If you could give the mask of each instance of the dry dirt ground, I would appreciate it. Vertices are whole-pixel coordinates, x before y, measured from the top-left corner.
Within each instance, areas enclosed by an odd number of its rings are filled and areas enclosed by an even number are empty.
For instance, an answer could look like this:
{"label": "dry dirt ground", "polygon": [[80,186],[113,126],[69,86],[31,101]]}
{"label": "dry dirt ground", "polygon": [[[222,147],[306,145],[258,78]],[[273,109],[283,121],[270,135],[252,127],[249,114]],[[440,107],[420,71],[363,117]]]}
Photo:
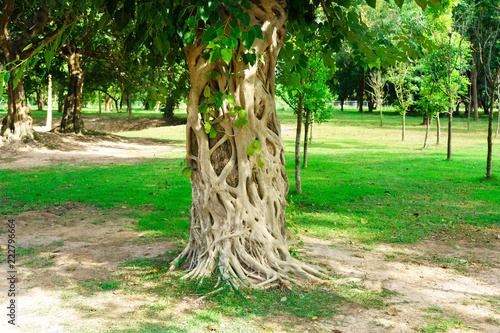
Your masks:
{"label": "dry dirt ground", "polygon": [[[476,241],[470,237],[464,240],[442,237],[412,245],[379,244],[369,247],[344,240],[325,240],[301,235],[305,244],[302,253],[304,259],[330,268],[339,278],[335,283],[354,282],[372,289],[396,292],[387,300],[390,304],[387,309],[371,309],[356,305],[344,305],[340,314],[330,318],[299,320],[295,318],[272,318],[267,322],[251,322],[256,331],[337,332],[417,332],[419,328],[452,320],[463,323],[461,328],[452,328],[447,332],[500,332],[500,242],[495,235]],[[37,211],[28,211],[16,216],[18,247],[42,249],[38,253],[18,263],[17,299],[19,324],[15,330],[6,324],[7,284],[5,258],[1,262],[0,297],[1,310],[0,332],[66,332],[70,331],[93,332],[107,331],[118,325],[126,325],[131,318],[150,316],[147,305],[158,301],[152,294],[127,293],[120,289],[101,292],[91,297],[80,292],[81,282],[105,280],[122,269],[119,264],[132,259],[162,257],[168,251],[180,249],[180,244],[166,241],[144,241],[143,234],[134,228],[135,221],[118,210],[103,211],[74,202]],[[26,166],[35,167],[58,163],[127,163],[144,161],[165,150],[178,149],[167,142],[109,137],[59,136],[55,134],[44,134],[45,145],[27,146],[22,143],[13,143],[0,147],[1,168],[15,169]],[[205,302],[195,302],[193,297],[172,302],[167,310],[177,321],[184,311],[206,306]],[[233,318],[222,317],[217,327],[218,331],[232,332]],[[6,234],[1,234],[0,241],[5,252]],[[127,280],[127,275],[121,275],[120,279]]]}

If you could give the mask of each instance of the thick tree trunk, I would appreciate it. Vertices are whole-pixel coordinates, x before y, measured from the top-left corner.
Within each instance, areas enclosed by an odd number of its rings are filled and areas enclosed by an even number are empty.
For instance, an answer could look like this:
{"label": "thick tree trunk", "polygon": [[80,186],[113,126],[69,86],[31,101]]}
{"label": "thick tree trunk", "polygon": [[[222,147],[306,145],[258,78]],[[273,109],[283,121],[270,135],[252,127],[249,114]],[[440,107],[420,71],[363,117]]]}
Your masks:
{"label": "thick tree trunk", "polygon": [[77,134],[84,132],[84,124],[81,116],[82,108],[82,104],[83,80],[84,80],[83,71],[80,65],[80,54],[77,52],[76,47],[71,46],[67,46],[64,52],[68,66],[69,76],[68,93],[64,107],[62,120],[60,126],[60,131],[64,133],[73,132]]}
{"label": "thick tree trunk", "polygon": [[26,101],[22,76],[19,78],[17,86],[14,88],[15,69],[12,69],[10,75],[8,83],[8,112],[2,121],[2,125],[0,135],[4,137],[13,136],[21,139],[22,140],[34,140],[33,121],[31,116],[31,112],[25,101]]}
{"label": "thick tree trunk", "polygon": [[44,100],[42,91],[38,90],[36,90],[37,106],[37,110],[39,111],[43,111],[43,105]]}
{"label": "thick tree trunk", "polygon": [[305,116],[306,114],[305,120],[304,133],[304,145],[303,164],[303,168],[307,169],[307,158],[308,144],[308,140],[309,130],[311,122],[310,123],[311,111],[308,109],[304,110],[306,111]]}
{"label": "thick tree trunk", "polygon": [[[294,277],[311,278],[320,273],[290,256],[288,249],[285,222],[286,195],[289,187],[285,167],[283,142],[280,136],[280,125],[276,115],[275,98],[275,69],[278,53],[285,39],[285,27],[286,15],[281,1],[263,1],[257,6],[250,2],[251,25],[261,24],[265,41],[258,40],[253,44],[257,54],[263,55],[264,61],[254,66],[245,65],[238,55],[234,54],[229,66],[220,59],[210,65],[202,55],[205,47],[200,38],[191,46],[184,49],[189,70],[191,85],[187,108],[188,116],[187,131],[187,163],[191,168],[192,200],[190,238],[186,248],[171,264],[171,270],[182,259],[189,272],[184,278],[204,277],[216,272],[226,281],[237,287],[241,285],[260,288],[282,285],[289,286]],[[210,139],[204,128],[204,119],[198,111],[199,105],[205,100],[204,90],[207,85],[213,95],[222,91],[232,95],[237,105],[247,111],[248,124],[240,128],[235,127],[236,116],[231,116],[229,103],[225,100],[212,123],[217,132],[216,138]],[[260,141],[262,152],[256,156],[247,156],[247,148],[256,140]],[[204,75],[213,70],[223,75],[219,80],[205,79]],[[258,165],[258,157],[265,161],[263,168]],[[228,77],[229,71],[235,74]]]}
{"label": "thick tree trunk", "polygon": [[340,100],[341,110],[342,111],[344,111],[344,100]]}
{"label": "thick tree trunk", "polygon": [[[303,93],[300,93],[298,98],[297,117],[296,133],[295,144],[295,155],[294,153],[295,161],[295,192],[298,194],[302,194],[301,179],[300,151],[301,132],[303,120],[303,114],[304,102]],[[303,88],[304,83],[304,79],[301,77],[300,83]]]}

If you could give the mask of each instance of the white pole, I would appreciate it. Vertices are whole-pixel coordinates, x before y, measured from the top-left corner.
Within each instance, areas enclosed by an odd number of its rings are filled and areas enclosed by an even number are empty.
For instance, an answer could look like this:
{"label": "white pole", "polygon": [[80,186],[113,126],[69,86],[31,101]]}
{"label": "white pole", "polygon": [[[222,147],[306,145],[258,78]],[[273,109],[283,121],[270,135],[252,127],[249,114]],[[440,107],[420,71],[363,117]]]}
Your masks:
{"label": "white pole", "polygon": [[52,128],[52,78],[50,73],[48,76],[48,91],[47,110],[47,115],[46,126],[47,130],[53,129]]}

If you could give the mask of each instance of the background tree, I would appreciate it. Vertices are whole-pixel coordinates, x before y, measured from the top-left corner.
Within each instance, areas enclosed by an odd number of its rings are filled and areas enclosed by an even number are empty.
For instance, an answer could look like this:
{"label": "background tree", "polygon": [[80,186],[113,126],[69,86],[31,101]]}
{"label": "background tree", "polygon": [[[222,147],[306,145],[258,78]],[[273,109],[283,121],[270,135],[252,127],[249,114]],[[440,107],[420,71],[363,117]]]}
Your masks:
{"label": "background tree", "polygon": [[344,105],[345,101],[351,98],[355,94],[355,90],[357,85],[357,81],[355,77],[357,69],[350,54],[345,52],[341,52],[338,56],[338,59],[335,64],[336,69],[334,73],[332,78],[327,81],[331,92],[337,97],[340,102],[340,107],[342,112],[344,109]]}
{"label": "background tree", "polygon": [[31,60],[34,54],[39,53],[48,43],[57,44],[52,47],[57,50],[60,40],[60,31],[70,26],[79,19],[79,14],[74,11],[75,8],[80,8],[82,4],[78,0],[63,2],[57,2],[49,4],[45,1],[23,1],[4,0],[0,17],[0,44],[6,63],[7,72],[4,76],[4,81],[8,81],[8,114],[3,120],[0,132],[2,136],[12,135],[19,138],[30,140],[34,138],[31,113],[27,104],[23,81],[23,74],[26,67],[33,65],[36,60]]}
{"label": "background tree", "polygon": [[487,147],[488,147],[486,169],[486,179],[492,179],[492,143],[493,129],[492,131],[493,116],[494,98],[500,78],[500,10],[495,2],[489,1],[482,1],[475,8],[473,22],[474,32],[479,50],[479,61],[483,69],[489,92],[489,100],[488,105],[489,109],[488,120],[488,124]]}
{"label": "background tree", "polygon": [[371,88],[371,93],[373,97],[376,101],[377,108],[379,108],[380,116],[380,126],[383,127],[383,103],[387,95],[387,90],[385,89],[387,81],[387,77],[383,76],[381,70],[376,70],[369,74],[367,83]]}
{"label": "background tree", "polygon": [[302,126],[305,121],[304,138],[303,168],[307,168],[307,140],[312,118],[316,115],[319,121],[326,117],[330,109],[327,105],[326,96],[331,96],[326,82],[333,71],[325,66],[320,51],[321,45],[323,41],[321,37],[327,35],[323,30],[328,29],[321,21],[318,25],[314,23],[306,27],[308,39],[304,39],[305,35],[296,24],[289,27],[288,37],[285,49],[278,64],[278,80],[277,93],[294,111],[297,117],[297,121],[295,145],[295,193],[302,194],[301,183],[301,166],[300,157]]}
{"label": "background tree", "polygon": [[411,74],[413,66],[411,63],[398,62],[395,66],[389,68],[388,73],[390,79],[394,86],[398,102],[398,110],[402,117],[402,142],[405,138],[405,118],[411,104],[413,104],[412,86],[411,79]]}
{"label": "background tree", "polygon": [[426,58],[427,64],[426,68],[433,80],[437,89],[441,91],[446,98],[447,103],[448,125],[447,156],[447,160],[451,160],[452,121],[456,105],[460,103],[461,99],[460,94],[466,92],[468,81],[465,76],[467,65],[470,60],[469,48],[462,34],[451,31],[447,33],[438,33],[433,37],[436,44],[434,48]]}

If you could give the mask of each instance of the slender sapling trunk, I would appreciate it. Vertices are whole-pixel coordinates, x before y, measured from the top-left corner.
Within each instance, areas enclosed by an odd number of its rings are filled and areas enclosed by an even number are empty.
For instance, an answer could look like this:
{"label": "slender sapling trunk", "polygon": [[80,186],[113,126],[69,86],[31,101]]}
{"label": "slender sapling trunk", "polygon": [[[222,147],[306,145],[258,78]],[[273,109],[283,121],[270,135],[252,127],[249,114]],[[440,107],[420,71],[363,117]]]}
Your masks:
{"label": "slender sapling trunk", "polygon": [[451,149],[452,131],[452,126],[453,114],[453,110],[451,106],[449,107],[448,116],[448,128],[447,147],[447,160],[451,160]]}
{"label": "slender sapling trunk", "polygon": [[437,140],[436,144],[438,145],[440,144],[441,130],[440,118],[440,114],[438,111],[436,114],[436,118],[437,136]]}
{"label": "slender sapling trunk", "polygon": [[303,168],[307,169],[307,156],[308,144],[308,140],[310,124],[310,116],[311,112],[310,109],[306,109],[306,115],[304,131],[305,132],[304,137],[304,149],[303,164]]}
{"label": "slender sapling trunk", "polygon": [[[304,102],[303,97],[303,93],[301,92],[298,97],[297,120],[296,134],[295,147],[295,190],[297,194],[302,194],[301,181],[301,176],[300,153],[301,130],[303,119],[303,108]],[[304,84],[304,80],[302,77],[300,81],[301,86],[305,85]]]}

